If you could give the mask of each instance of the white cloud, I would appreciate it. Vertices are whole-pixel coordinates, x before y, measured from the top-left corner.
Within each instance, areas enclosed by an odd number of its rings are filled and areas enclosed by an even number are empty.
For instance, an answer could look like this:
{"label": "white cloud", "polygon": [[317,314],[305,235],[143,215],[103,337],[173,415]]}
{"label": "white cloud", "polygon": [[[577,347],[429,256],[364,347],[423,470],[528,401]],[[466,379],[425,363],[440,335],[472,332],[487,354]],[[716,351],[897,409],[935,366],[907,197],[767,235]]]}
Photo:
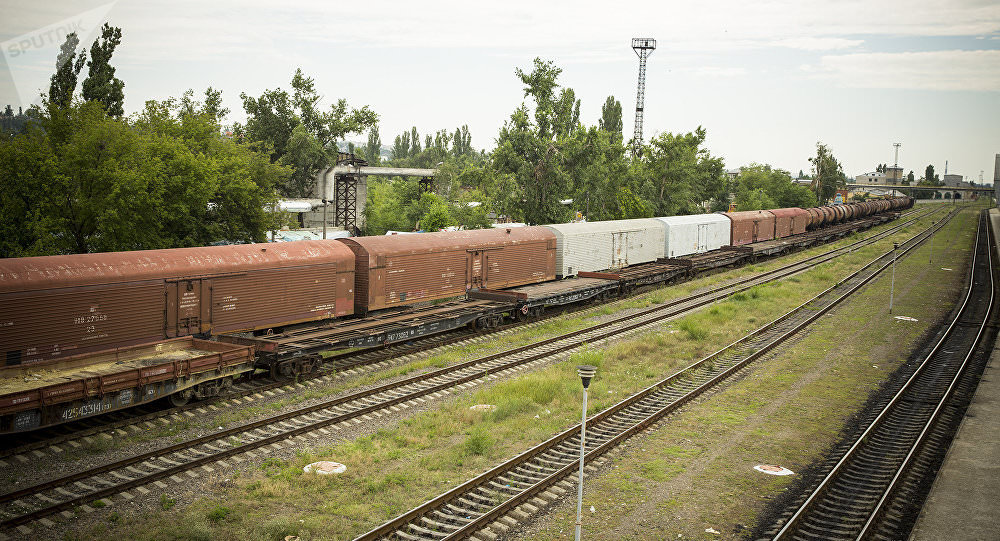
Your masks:
{"label": "white cloud", "polygon": [[973,51],[952,50],[946,51],[891,53],[865,53],[823,56],[819,66],[807,70],[816,77],[832,79],[842,86],[857,88],[885,88],[938,90],[1000,91],[1000,50],[981,50]]}
{"label": "white cloud", "polygon": [[772,45],[796,49],[811,51],[837,50],[846,49],[857,47],[864,43],[864,40],[856,39],[849,39],[830,37],[800,37],[777,40],[771,43]]}
{"label": "white cloud", "polygon": [[748,72],[745,68],[737,67],[705,66],[682,68],[677,68],[676,71],[682,73],[690,73],[699,77],[723,78],[743,76]]}

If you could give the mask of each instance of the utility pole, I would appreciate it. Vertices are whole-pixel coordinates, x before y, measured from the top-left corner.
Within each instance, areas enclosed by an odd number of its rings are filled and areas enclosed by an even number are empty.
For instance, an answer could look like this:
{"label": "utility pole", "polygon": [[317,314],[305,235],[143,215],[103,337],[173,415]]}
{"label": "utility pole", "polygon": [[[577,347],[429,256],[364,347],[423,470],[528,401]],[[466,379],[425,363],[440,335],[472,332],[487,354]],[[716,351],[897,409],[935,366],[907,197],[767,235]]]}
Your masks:
{"label": "utility pole", "polygon": [[893,180],[898,183],[901,179],[901,172],[898,167],[898,154],[901,143],[897,142],[892,144],[895,148],[894,169],[894,174],[896,176]]}
{"label": "utility pole", "polygon": [[635,120],[633,142],[633,156],[638,157],[641,153],[643,125],[644,97],[646,64],[646,60],[656,47],[656,41],[652,38],[632,38],[632,47],[639,58],[639,70]]}

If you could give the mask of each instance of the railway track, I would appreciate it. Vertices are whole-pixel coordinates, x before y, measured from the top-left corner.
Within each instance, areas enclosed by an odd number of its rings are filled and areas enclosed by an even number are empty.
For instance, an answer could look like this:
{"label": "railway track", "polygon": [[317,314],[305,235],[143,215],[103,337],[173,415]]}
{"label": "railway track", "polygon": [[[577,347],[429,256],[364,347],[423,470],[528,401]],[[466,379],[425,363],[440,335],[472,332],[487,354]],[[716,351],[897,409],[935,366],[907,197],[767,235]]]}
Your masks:
{"label": "railway track", "polygon": [[[578,466],[580,443],[580,425],[576,425],[549,440],[389,521],[357,538],[366,541],[379,539],[430,540],[469,538],[485,530],[493,530],[485,538],[491,538],[509,529],[513,517],[524,518],[538,509],[534,506],[556,498],[574,484],[567,480]],[[663,417],[714,387],[803,329],[855,292],[891,265],[894,255],[890,250],[864,267],[808,301],[760,329],[587,420],[588,431],[585,446],[585,462],[592,462],[627,439],[651,426]],[[925,230],[902,244],[904,255],[929,237]]]}
{"label": "railway track", "polygon": [[[402,409],[462,388],[470,387],[505,372],[545,362],[558,354],[568,352],[586,343],[621,337],[623,333],[634,331],[758,285],[792,275],[883,238],[888,233],[883,232],[866,239],[727,285],[679,299],[624,317],[537,343],[466,362],[256,421],[26,488],[0,496],[0,528],[5,529],[24,525],[61,512],[72,517],[71,509],[168,479],[181,482],[180,474],[202,467],[230,467],[227,461],[238,462],[241,456],[263,448],[278,449],[287,444],[296,445],[310,437],[324,437],[348,423],[358,423],[387,409]],[[928,228],[909,241],[926,238],[932,231]]]}
{"label": "railway track", "polygon": [[981,216],[974,259],[969,278],[970,284],[961,308],[940,339],[889,399],[880,405],[861,433],[846,444],[825,467],[826,474],[798,505],[786,512],[771,532],[775,540],[903,539],[907,538],[939,466],[975,392],[979,377],[988,360],[997,331],[994,315],[996,260],[995,244],[984,212]]}
{"label": "railway track", "polygon": [[[89,418],[23,434],[16,439],[0,442],[0,461],[28,461],[28,456],[51,451],[58,454],[65,447],[71,448],[82,447],[80,441],[90,437],[122,430],[138,431],[148,423],[187,412],[204,412],[205,408],[235,399],[250,398],[269,391],[278,392],[293,385],[287,380],[275,380],[265,377],[260,379],[245,379],[238,383],[226,395],[181,406],[169,406],[152,403],[98,417]],[[398,358],[465,341],[472,340],[524,326],[524,323],[510,323],[494,329],[474,331],[458,331],[408,342],[328,356],[323,366],[316,372],[299,376],[296,381],[301,383],[316,380],[327,381],[331,378],[364,367],[386,363]],[[903,215],[908,220],[869,237],[873,239],[882,238],[937,210],[937,207],[906,211]],[[708,259],[698,259],[696,268],[709,266],[711,261],[733,257],[727,253],[720,253]],[[551,310],[542,317],[546,319],[563,314],[567,310]]]}

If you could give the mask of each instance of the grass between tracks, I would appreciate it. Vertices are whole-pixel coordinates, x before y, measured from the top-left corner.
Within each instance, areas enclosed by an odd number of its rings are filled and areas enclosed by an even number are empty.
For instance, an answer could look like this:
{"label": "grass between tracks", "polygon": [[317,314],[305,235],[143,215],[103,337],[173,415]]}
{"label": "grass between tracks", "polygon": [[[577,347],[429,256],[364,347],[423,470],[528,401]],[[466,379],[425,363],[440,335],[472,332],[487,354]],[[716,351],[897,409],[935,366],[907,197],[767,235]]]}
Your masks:
{"label": "grass between tracks", "polygon": [[[80,528],[68,538],[193,539],[281,539],[286,535],[298,535],[302,539],[349,539],[578,422],[580,392],[574,366],[583,363],[599,366],[589,408],[591,415],[732,341],[794,307],[866,262],[891,243],[890,239],[781,282],[752,289],[691,316],[667,324],[652,332],[621,340],[610,347],[585,351],[540,371],[466,393],[371,436],[316,449],[303,449],[292,460],[268,459],[224,485],[207,486],[205,496],[191,504],[138,515],[120,511],[110,520]],[[716,405],[678,425],[679,434],[658,447],[658,454],[634,459],[641,463],[631,479],[614,481],[603,495],[588,485],[588,499],[596,505],[609,499],[644,500],[647,481],[667,483],[685,474],[691,461],[704,460],[707,452],[693,438],[728,442],[727,431],[767,408],[773,389],[740,392],[735,385],[733,395],[744,397],[739,409]],[[805,406],[797,414],[808,413],[811,432],[791,434],[803,458],[825,432],[822,414],[836,414],[821,408],[816,416]],[[323,459],[345,463],[349,470],[341,476],[320,477],[301,473],[304,464]],[[561,323],[550,322],[510,338],[511,347],[537,336],[541,327],[551,324],[563,327],[558,333],[587,323],[582,314]],[[687,294],[670,288],[618,304],[627,307]],[[906,286],[901,262],[897,279],[900,306],[917,296],[917,288]],[[739,273],[732,271],[682,285],[687,292]],[[864,392],[844,391],[828,383],[830,394],[847,399],[863,399]],[[492,403],[499,407],[489,414],[470,411],[471,404]],[[795,385],[797,379],[781,373],[765,382]],[[740,502],[738,486],[732,486],[722,502]],[[770,444],[758,434],[755,440],[738,444],[748,448]],[[728,469],[721,467],[713,483],[724,483]],[[766,479],[768,490],[779,490],[781,481]],[[872,377],[881,377],[889,368],[881,364]],[[897,240],[918,231],[913,225],[908,232],[898,233]],[[955,252],[958,241],[940,242]],[[756,266],[760,270],[783,263],[773,262]],[[845,345],[830,343],[825,346],[837,350]],[[908,334],[919,327],[899,327]],[[959,230],[956,221],[946,231]],[[793,466],[805,462],[783,461]],[[672,506],[668,497],[661,505]],[[807,257],[806,251],[792,257]]]}
{"label": "grass between tracks", "polygon": [[[585,538],[593,540],[665,539],[743,539],[769,501],[781,494],[794,478],[767,476],[751,469],[758,464],[780,464],[797,472],[818,459],[835,443],[844,424],[878,386],[947,315],[959,298],[975,233],[976,213],[966,211],[936,236],[934,265],[928,264],[930,245],[925,245],[897,264],[894,314],[915,317],[917,322],[899,321],[887,312],[889,278],[886,274],[816,324],[803,338],[761,362],[750,376],[675,416],[662,429],[634,442],[615,459],[613,468],[586,483],[584,507],[594,506],[596,513],[584,516]],[[575,523],[575,507],[564,504],[531,528],[525,539],[564,539]]]}

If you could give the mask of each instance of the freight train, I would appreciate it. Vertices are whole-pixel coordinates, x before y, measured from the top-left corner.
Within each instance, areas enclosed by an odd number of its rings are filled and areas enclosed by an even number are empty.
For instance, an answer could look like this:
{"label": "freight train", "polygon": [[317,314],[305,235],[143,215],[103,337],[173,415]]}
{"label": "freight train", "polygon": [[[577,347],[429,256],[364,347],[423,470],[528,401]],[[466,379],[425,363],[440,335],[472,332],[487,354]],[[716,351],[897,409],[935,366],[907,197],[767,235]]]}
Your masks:
{"label": "freight train", "polygon": [[[388,236],[107,253],[0,259],[0,353],[5,364],[0,369],[0,380],[15,368],[19,378],[26,368],[68,364],[86,368],[88,353],[108,363],[107,353],[183,337],[205,339],[226,333],[269,334],[302,322],[335,320],[383,314],[397,308],[464,296],[470,291],[493,291],[569,278],[582,273],[619,269],[644,263],[801,234],[807,230],[912,206],[911,197],[804,209],[795,208],[611,221]],[[231,361],[194,378],[191,367],[173,366],[171,383],[147,391],[130,392],[127,404],[180,392],[201,397],[215,392],[217,380],[262,367],[260,362]],[[12,394],[0,388],[0,416],[17,409]],[[136,373],[138,390],[145,376]],[[85,386],[79,392],[85,399],[90,391]],[[36,418],[21,425],[37,425]]]}

